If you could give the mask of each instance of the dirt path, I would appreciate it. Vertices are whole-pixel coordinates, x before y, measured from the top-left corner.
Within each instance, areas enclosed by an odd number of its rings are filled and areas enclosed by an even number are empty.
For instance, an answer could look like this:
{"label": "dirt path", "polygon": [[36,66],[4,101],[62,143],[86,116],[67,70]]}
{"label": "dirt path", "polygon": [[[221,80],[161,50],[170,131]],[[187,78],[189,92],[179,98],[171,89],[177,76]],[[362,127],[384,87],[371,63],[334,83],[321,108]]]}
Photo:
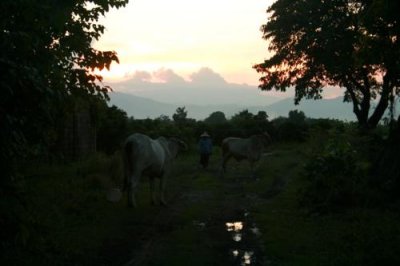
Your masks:
{"label": "dirt path", "polygon": [[[231,176],[220,178],[215,164],[210,170],[191,171],[185,174],[184,182],[180,183],[169,197],[169,207],[151,206],[149,212],[131,216],[125,221],[120,221],[120,231],[124,233],[106,243],[101,255],[101,264],[108,265],[187,265],[190,260],[190,265],[266,265],[267,260],[259,237],[261,233],[253,221],[251,210],[261,199],[245,192],[244,185],[249,182],[258,182],[245,177]],[[266,192],[270,191],[269,198],[277,195],[284,185],[277,179]]]}

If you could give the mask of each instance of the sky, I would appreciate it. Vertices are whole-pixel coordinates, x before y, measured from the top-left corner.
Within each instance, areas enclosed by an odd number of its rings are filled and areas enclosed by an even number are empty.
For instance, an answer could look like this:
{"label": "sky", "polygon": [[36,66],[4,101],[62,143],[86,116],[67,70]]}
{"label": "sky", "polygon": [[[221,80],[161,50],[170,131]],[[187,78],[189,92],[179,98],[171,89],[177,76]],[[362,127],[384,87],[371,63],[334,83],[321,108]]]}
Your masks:
{"label": "sky", "polygon": [[[193,74],[204,68],[208,68],[222,76],[227,83],[247,84],[257,86],[260,76],[251,66],[262,62],[265,58],[269,57],[267,41],[263,40],[260,27],[267,22],[267,16],[266,9],[272,4],[273,0],[195,0],[132,0],[125,8],[109,11],[100,23],[106,26],[106,31],[99,41],[93,44],[95,48],[101,50],[116,50],[121,64],[113,64],[110,72],[101,72],[107,81],[114,81],[127,79],[142,72],[152,73],[162,70],[171,71],[185,80],[190,81]],[[152,75],[155,81],[158,81],[156,75]]]}

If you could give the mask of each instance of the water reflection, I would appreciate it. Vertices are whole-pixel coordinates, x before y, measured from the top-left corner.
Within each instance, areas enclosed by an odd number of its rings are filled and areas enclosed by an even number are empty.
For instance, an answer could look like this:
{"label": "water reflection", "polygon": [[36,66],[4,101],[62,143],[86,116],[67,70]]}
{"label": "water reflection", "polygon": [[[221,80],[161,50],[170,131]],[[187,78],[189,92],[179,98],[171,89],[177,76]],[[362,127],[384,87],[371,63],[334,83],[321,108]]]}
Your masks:
{"label": "water reflection", "polygon": [[238,264],[242,266],[251,265],[253,261],[253,257],[254,253],[253,251],[249,251],[234,249],[236,250],[232,250],[232,255],[234,259]]}
{"label": "water reflection", "polygon": [[245,251],[243,257],[243,261],[242,265],[249,265],[251,264],[251,260],[254,253],[255,252],[249,251]]}
{"label": "water reflection", "polygon": [[235,222],[228,222],[226,223],[226,227],[228,232],[233,231],[237,232],[243,229],[243,222],[239,221]]}
{"label": "water reflection", "polygon": [[230,221],[225,223],[226,231],[230,233],[231,238],[233,241],[231,245],[230,254],[233,261],[233,265],[247,266],[250,265],[262,265],[260,259],[257,254],[258,238],[260,237],[261,233],[259,229],[254,222],[251,222],[251,217],[250,213],[245,209],[241,215],[242,220]]}
{"label": "water reflection", "polygon": [[259,228],[254,225],[252,226],[254,227],[250,228],[250,230],[254,235],[258,237],[261,236],[261,232],[260,232]]}
{"label": "water reflection", "polygon": [[227,222],[226,224],[226,228],[228,232],[232,232],[232,239],[236,242],[240,242],[242,239],[242,234],[241,232],[243,228],[243,222],[239,221],[235,222]]}
{"label": "water reflection", "polygon": [[206,226],[206,223],[204,222],[199,221],[195,220],[193,221],[193,225],[200,229],[200,230],[204,230]]}

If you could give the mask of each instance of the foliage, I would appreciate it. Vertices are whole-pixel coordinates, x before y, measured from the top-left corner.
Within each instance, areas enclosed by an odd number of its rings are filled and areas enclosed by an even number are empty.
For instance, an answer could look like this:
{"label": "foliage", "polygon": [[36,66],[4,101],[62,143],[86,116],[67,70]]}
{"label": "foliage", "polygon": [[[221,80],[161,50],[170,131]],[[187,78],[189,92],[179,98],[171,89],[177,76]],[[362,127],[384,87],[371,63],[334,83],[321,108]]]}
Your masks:
{"label": "foliage", "polygon": [[[394,96],[399,95],[400,73],[400,26],[399,19],[394,10],[400,10],[399,2],[391,0],[355,1],[326,1],[312,0],[300,1],[278,0],[268,8],[268,12],[271,17],[267,23],[262,26],[263,38],[270,41],[269,49],[276,53],[262,63],[253,67],[264,75],[261,79],[260,89],[269,90],[274,89],[284,91],[291,86],[295,86],[295,103],[299,103],[303,97],[319,99],[324,86],[331,85],[345,87],[345,100],[353,102],[353,109],[360,125],[366,128],[375,128]],[[377,98],[378,103],[375,109],[371,109],[371,102]]]}
{"label": "foliage", "polygon": [[[254,252],[251,263],[279,265],[398,265],[400,261],[399,247],[400,217],[398,211],[369,208],[353,208],[349,211],[324,215],[308,214],[297,204],[297,190],[307,184],[300,174],[303,165],[309,157],[308,148],[320,139],[309,138],[303,143],[277,143],[273,148],[274,155],[262,158],[258,169],[259,179],[251,181],[239,173],[248,172],[248,164],[239,164],[237,170],[230,174],[236,178],[219,179],[216,171],[194,171],[194,163],[198,160],[195,148],[177,158],[173,173],[168,182],[167,196],[170,208],[149,205],[149,185],[143,178],[138,193],[139,207],[134,210],[127,208],[125,195],[121,202],[113,204],[106,201],[105,190],[111,185],[116,185],[111,179],[110,167],[113,158],[102,154],[71,164],[46,165],[36,164],[26,168],[28,175],[24,193],[28,199],[27,208],[35,211],[36,215],[32,218],[37,221],[37,234],[30,234],[27,247],[5,247],[6,254],[0,260],[3,265],[122,265],[133,259],[143,265],[186,265],[184,259],[195,259],[195,265],[231,265],[230,256],[226,256],[229,247],[236,248],[236,244],[226,232],[225,223],[229,221],[246,221],[243,226],[260,231],[254,242],[248,242],[251,231],[245,231],[242,240],[251,250],[260,247],[267,251],[267,259]],[[328,132],[336,126],[333,120],[331,127],[320,132],[331,137],[339,132]],[[211,159],[211,170],[219,168],[219,156]],[[214,151],[220,156],[218,147]],[[151,241],[152,245],[142,245]],[[3,229],[2,234],[8,233]]]}
{"label": "foliage", "polygon": [[386,195],[390,200],[399,200],[400,192],[400,154],[399,150],[400,142],[400,123],[398,118],[395,126],[391,129],[389,137],[384,141],[375,140],[375,141],[371,143],[377,145],[376,151],[372,159],[374,165],[372,173],[373,176],[372,185],[379,187]]}
{"label": "foliage", "polygon": [[264,111],[260,111],[255,115],[246,109],[236,114],[233,115],[229,121],[232,126],[231,132],[228,130],[227,134],[229,137],[229,134],[233,136],[242,137],[247,137],[254,134],[258,134],[264,132],[264,131],[271,132],[272,125],[268,120],[268,115]]}
{"label": "foliage", "polygon": [[342,135],[330,139],[322,149],[322,150],[311,157],[309,161],[305,166],[304,175],[307,181],[307,185],[302,192],[301,199],[301,203],[316,212],[327,212],[343,210],[364,204],[366,199],[368,178],[368,170],[369,164],[366,162],[360,162],[360,156],[351,143]]}
{"label": "foliage", "polygon": [[298,124],[304,123],[306,118],[306,117],[303,111],[294,110],[290,110],[288,114],[288,119],[292,122]]}
{"label": "foliage", "polygon": [[276,138],[280,141],[304,141],[307,137],[308,133],[309,125],[306,119],[304,112],[296,110],[291,110],[288,114],[288,118],[283,117],[279,117],[271,121],[274,126]]}
{"label": "foliage", "polygon": [[123,140],[127,136],[128,126],[128,120],[126,112],[114,106],[109,107],[104,104],[103,109],[104,114],[100,118],[97,128],[97,147],[98,151],[102,151],[107,154],[111,154],[115,151],[120,148]]}
{"label": "foliage", "polygon": [[218,111],[211,113],[204,121],[205,123],[210,124],[218,124],[225,123],[227,121],[226,117],[224,113],[220,111]]}
{"label": "foliage", "polygon": [[179,123],[184,123],[187,119],[187,110],[186,112],[185,107],[178,107],[172,117],[174,122]]}
{"label": "foliage", "polygon": [[1,90],[0,105],[0,147],[0,168],[2,174],[0,178],[0,212],[4,214],[0,220],[0,224],[7,233],[6,237],[2,238],[1,247],[12,245],[28,245],[30,237],[37,231],[34,216],[27,207],[27,201],[24,197],[24,177],[19,173],[24,167],[24,160],[28,157],[38,156],[47,151],[56,144],[58,129],[68,112],[74,108],[76,100],[89,102],[93,99],[104,101],[110,88],[101,84],[102,76],[94,74],[94,70],[109,69],[112,62],[119,62],[115,51],[99,51],[91,47],[93,41],[98,40],[104,30],[104,26],[98,24],[99,18],[111,8],[124,7],[129,0],[68,0],[64,1],[52,0],[35,1],[27,0],[2,0],[0,4],[2,15],[0,19],[0,86]]}
{"label": "foliage", "polygon": [[255,115],[246,110],[240,112],[228,120],[223,112],[215,112],[213,113],[203,121],[197,121],[193,119],[187,118],[187,110],[183,107],[179,107],[173,116],[173,120],[164,115],[154,119],[138,119],[130,118],[128,122],[128,133],[137,132],[143,133],[155,138],[159,136],[177,136],[188,142],[197,141],[200,134],[206,131],[211,135],[214,143],[218,145],[225,138],[230,136],[247,137],[253,134],[257,134],[265,131],[270,132],[274,132],[273,126],[268,120],[268,116],[265,112],[261,111]]}
{"label": "foliage", "polygon": [[97,40],[104,31],[104,27],[96,21],[112,7],[120,8],[126,4],[128,0],[91,1],[71,0],[65,1],[47,0],[38,2],[25,0],[5,0],[0,2],[0,8],[3,14],[0,19],[0,66],[1,70],[0,77],[2,90],[0,120],[2,127],[0,138],[2,149],[0,161],[5,169],[6,177],[12,175],[16,171],[8,166],[15,164],[11,158],[19,158],[30,151],[31,146],[46,140],[47,135],[52,129],[57,119],[57,110],[61,108],[66,99],[73,97],[84,97],[96,95],[100,98],[105,98],[110,87],[99,85],[98,81],[102,80],[101,76],[93,74],[92,70],[97,69],[109,68],[112,62],[119,61],[114,51],[98,51],[91,47],[92,41]]}

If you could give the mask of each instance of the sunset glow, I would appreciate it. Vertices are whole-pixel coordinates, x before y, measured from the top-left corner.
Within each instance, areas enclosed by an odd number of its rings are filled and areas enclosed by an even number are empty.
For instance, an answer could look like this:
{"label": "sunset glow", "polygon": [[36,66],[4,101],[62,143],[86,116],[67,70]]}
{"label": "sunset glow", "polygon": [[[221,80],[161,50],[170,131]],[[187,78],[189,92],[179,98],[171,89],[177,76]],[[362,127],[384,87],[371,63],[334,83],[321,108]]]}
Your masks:
{"label": "sunset glow", "polygon": [[136,0],[129,3],[125,8],[118,10],[111,10],[101,22],[106,26],[106,32],[94,47],[101,50],[114,50],[118,53],[120,64],[113,64],[109,72],[101,71],[106,80],[123,79],[136,71],[155,71],[161,68],[171,69],[187,80],[190,74],[203,67],[208,67],[219,73],[229,82],[257,85],[260,75],[251,67],[255,64],[261,62],[268,54],[266,41],[261,38],[260,26],[268,20],[266,10],[273,1],[244,0],[194,1],[174,0],[170,1],[156,0]]}

